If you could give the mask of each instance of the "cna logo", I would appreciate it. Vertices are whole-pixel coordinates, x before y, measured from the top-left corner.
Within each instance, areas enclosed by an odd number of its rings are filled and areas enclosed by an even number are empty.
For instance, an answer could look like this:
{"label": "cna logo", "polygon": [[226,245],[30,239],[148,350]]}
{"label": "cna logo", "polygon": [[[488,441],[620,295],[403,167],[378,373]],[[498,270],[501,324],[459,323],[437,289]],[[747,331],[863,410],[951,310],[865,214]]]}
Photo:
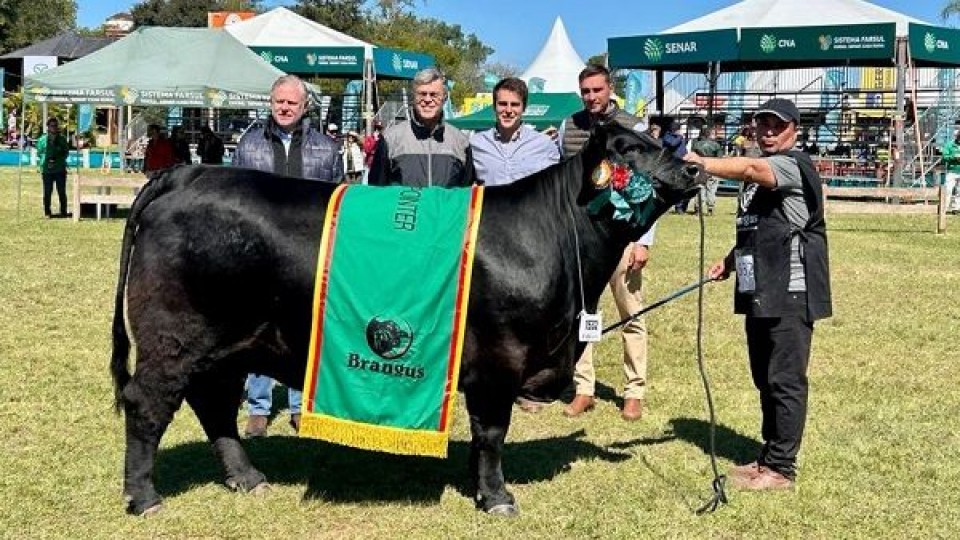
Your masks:
{"label": "cna logo", "polygon": [[663,43],[659,39],[653,38],[649,38],[645,40],[643,51],[646,57],[652,62],[658,62],[662,59],[664,51]]}
{"label": "cna logo", "polygon": [[775,35],[770,34],[766,34],[761,37],[760,44],[760,48],[762,52],[768,54],[772,53],[776,50],[777,46],[777,40]]}
{"label": "cna logo", "polygon": [[933,53],[937,48],[937,40],[935,35],[931,32],[927,32],[924,37],[924,47],[928,53]]}
{"label": "cna logo", "polygon": [[380,357],[389,360],[395,360],[404,356],[411,348],[414,336],[410,324],[403,320],[393,320],[375,317],[368,322],[365,333],[367,342],[371,350]]}
{"label": "cna logo", "polygon": [[820,35],[818,39],[819,44],[822,51],[829,51],[833,43],[833,39],[831,35]]}
{"label": "cna logo", "polygon": [[317,55],[313,53],[307,53],[305,56],[305,60],[308,65],[312,66],[316,65],[317,61]]}
{"label": "cna logo", "polygon": [[396,72],[402,71],[404,64],[402,59],[399,54],[395,53],[392,56],[392,66]]}
{"label": "cna logo", "polygon": [[269,63],[273,63],[273,54],[269,51],[263,51],[260,53],[260,57],[265,61]]}

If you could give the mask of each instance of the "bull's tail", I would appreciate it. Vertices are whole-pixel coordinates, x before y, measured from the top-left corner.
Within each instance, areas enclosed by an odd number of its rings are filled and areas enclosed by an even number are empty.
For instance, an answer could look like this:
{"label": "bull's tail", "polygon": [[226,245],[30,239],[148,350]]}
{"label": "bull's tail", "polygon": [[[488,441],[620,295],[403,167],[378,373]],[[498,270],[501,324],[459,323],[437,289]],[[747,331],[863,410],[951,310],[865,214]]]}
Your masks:
{"label": "bull's tail", "polygon": [[162,174],[152,177],[137,196],[131,208],[124,230],[121,249],[119,277],[116,291],[112,329],[113,348],[110,368],[114,382],[115,407],[118,413],[124,406],[123,392],[131,377],[128,365],[130,342],[125,323],[124,302],[130,262],[142,213],[151,203],[163,195],[190,181],[204,170],[200,167],[189,168],[179,167]]}

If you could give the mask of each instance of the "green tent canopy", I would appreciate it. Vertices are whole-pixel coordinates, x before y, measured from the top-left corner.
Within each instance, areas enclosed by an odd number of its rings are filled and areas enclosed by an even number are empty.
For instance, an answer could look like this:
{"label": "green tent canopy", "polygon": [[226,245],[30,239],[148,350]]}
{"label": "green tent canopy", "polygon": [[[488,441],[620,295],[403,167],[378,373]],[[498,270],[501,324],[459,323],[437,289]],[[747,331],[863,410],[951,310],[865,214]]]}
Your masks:
{"label": "green tent canopy", "polygon": [[27,100],[56,103],[90,103],[100,105],[167,106],[233,108],[268,108],[270,87],[284,72],[270,65],[228,33],[219,29],[197,28],[142,27],[120,40],[80,59],[25,78],[25,95]]}
{"label": "green tent canopy", "polygon": [[[550,126],[559,127],[567,117],[583,108],[583,103],[580,97],[574,93],[534,93],[529,95],[527,107],[523,115],[524,122],[542,130]],[[450,124],[462,129],[481,130],[493,127],[495,123],[494,111],[492,106],[488,106],[471,114],[448,120]]]}

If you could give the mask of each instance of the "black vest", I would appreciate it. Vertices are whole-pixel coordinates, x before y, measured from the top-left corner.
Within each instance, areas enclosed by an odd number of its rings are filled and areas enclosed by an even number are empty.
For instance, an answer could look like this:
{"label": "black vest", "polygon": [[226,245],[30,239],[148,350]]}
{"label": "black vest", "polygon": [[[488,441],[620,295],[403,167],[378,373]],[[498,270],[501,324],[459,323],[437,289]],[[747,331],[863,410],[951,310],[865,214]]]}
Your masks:
{"label": "black vest", "polygon": [[821,180],[809,156],[799,150],[782,153],[796,159],[801,174],[803,195],[810,216],[805,227],[798,229],[791,225],[784,212],[782,192],[757,185],[751,199],[746,189],[739,202],[737,217],[737,236],[736,249],[740,254],[752,256],[755,291],[742,293],[739,275],[735,296],[735,313],[758,317],[778,317],[796,313],[788,292],[790,277],[791,244],[794,237],[799,237],[800,258],[805,274],[806,296],[806,319],[812,321],[828,317],[832,314],[827,243]]}

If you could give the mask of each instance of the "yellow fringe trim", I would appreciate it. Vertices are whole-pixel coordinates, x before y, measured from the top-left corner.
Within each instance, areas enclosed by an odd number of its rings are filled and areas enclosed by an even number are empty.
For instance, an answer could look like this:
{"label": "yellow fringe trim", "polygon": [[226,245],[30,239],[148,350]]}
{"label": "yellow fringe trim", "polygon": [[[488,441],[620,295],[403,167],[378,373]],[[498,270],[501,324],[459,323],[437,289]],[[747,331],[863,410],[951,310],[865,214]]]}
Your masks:
{"label": "yellow fringe trim", "polygon": [[357,448],[406,455],[425,456],[447,458],[448,433],[435,431],[416,430],[367,424],[304,411],[301,417],[299,435]]}

